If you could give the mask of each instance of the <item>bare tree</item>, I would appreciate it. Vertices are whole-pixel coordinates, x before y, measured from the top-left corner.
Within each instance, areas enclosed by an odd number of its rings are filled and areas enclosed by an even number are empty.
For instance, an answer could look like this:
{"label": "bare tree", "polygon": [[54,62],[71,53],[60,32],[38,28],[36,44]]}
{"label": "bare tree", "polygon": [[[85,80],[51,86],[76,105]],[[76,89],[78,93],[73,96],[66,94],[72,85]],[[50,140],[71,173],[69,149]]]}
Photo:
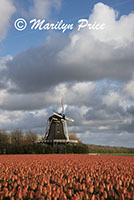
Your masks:
{"label": "bare tree", "polygon": [[31,131],[29,131],[25,136],[25,140],[26,144],[34,144],[38,139],[38,135],[35,133]]}
{"label": "bare tree", "polygon": [[72,140],[76,140],[80,143],[82,143],[80,139],[77,137],[75,133],[70,133],[69,135],[69,139]]}
{"label": "bare tree", "polygon": [[24,140],[24,136],[21,130],[19,129],[17,129],[12,132],[11,133],[11,143],[15,146],[20,146],[23,142]]}
{"label": "bare tree", "polygon": [[9,137],[6,131],[7,130],[0,130],[0,147],[3,147],[9,143]]}

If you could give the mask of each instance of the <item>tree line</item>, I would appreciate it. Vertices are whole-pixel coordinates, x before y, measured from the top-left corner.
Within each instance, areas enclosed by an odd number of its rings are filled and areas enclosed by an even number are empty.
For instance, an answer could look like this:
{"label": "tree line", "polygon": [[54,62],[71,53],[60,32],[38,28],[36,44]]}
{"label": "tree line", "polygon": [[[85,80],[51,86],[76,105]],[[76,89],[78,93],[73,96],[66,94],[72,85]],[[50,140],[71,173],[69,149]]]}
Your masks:
{"label": "tree line", "polygon": [[[21,129],[16,129],[9,133],[5,130],[0,130],[0,154],[8,154],[13,153],[11,154],[20,153],[24,153],[26,152],[24,151],[29,151],[30,154],[29,148],[34,145],[38,138],[38,135],[35,133],[31,131],[30,131],[26,134],[23,133]],[[25,149],[26,147],[26,150]]]}
{"label": "tree line", "polygon": [[41,138],[37,133],[30,131],[26,133],[23,133],[21,129],[16,129],[9,133],[5,130],[0,130],[0,154],[39,154],[58,153],[88,153],[88,149],[87,145],[83,144],[75,134],[70,134],[70,139],[78,140],[78,144],[74,145],[75,144],[69,145],[71,144],[63,145],[55,145],[55,146],[44,144],[41,142],[38,141],[43,141],[43,135]]}
{"label": "tree line", "polygon": [[114,154],[119,153],[123,153],[134,154],[134,148],[117,147],[105,146],[95,145],[83,144],[79,138],[73,133],[69,135],[69,139],[73,140],[77,140],[78,142],[77,144],[73,144],[61,145],[56,145],[54,146],[41,143],[38,141],[43,141],[43,135],[42,137],[38,134],[32,131],[28,131],[27,133],[23,133],[21,129],[17,129],[10,132],[5,131],[7,130],[0,130],[0,154],[39,154],[58,153],[110,153]]}

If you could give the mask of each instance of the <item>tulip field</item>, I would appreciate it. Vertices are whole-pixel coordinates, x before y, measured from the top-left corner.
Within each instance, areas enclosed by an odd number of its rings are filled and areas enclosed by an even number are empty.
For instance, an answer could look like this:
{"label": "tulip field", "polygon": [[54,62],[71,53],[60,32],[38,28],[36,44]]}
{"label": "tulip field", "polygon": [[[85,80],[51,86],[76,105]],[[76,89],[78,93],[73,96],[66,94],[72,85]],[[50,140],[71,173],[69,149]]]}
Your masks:
{"label": "tulip field", "polygon": [[125,200],[127,199],[134,200],[134,156],[119,156],[97,155],[80,155],[76,154],[68,155],[62,155],[51,155],[0,155],[0,200],[4,199],[15,200],[28,200],[32,199],[45,200],[64,200],[68,199],[73,200],[115,200],[113,199],[121,200]]}

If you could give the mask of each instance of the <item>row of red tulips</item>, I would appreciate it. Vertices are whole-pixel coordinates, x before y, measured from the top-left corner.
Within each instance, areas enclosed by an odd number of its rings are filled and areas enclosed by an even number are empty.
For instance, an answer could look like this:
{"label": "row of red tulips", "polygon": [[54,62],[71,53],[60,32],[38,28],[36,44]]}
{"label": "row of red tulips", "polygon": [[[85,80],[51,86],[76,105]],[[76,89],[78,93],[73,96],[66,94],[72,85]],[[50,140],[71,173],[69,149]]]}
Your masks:
{"label": "row of red tulips", "polygon": [[111,199],[124,200],[128,199],[133,200],[134,198],[134,157],[118,156],[73,155],[10,155],[6,156],[0,156],[0,199],[8,199],[15,200],[32,199],[47,200],[51,199],[58,200],[58,199],[62,200],[66,199],[77,200],[100,200]]}

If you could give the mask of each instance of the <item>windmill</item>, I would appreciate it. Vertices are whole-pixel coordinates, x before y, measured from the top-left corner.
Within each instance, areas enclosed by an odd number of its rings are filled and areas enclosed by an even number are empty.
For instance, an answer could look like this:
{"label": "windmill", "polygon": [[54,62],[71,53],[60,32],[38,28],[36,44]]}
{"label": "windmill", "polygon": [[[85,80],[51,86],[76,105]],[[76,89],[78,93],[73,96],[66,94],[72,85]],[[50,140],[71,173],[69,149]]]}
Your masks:
{"label": "windmill", "polygon": [[70,142],[68,134],[67,121],[74,122],[74,120],[70,118],[65,116],[65,112],[63,100],[62,98],[61,103],[62,111],[63,112],[59,113],[55,111],[54,110],[53,115],[48,118],[48,125],[44,139],[44,142],[47,143],[77,143],[77,141],[73,140],[73,141],[71,140]]}

